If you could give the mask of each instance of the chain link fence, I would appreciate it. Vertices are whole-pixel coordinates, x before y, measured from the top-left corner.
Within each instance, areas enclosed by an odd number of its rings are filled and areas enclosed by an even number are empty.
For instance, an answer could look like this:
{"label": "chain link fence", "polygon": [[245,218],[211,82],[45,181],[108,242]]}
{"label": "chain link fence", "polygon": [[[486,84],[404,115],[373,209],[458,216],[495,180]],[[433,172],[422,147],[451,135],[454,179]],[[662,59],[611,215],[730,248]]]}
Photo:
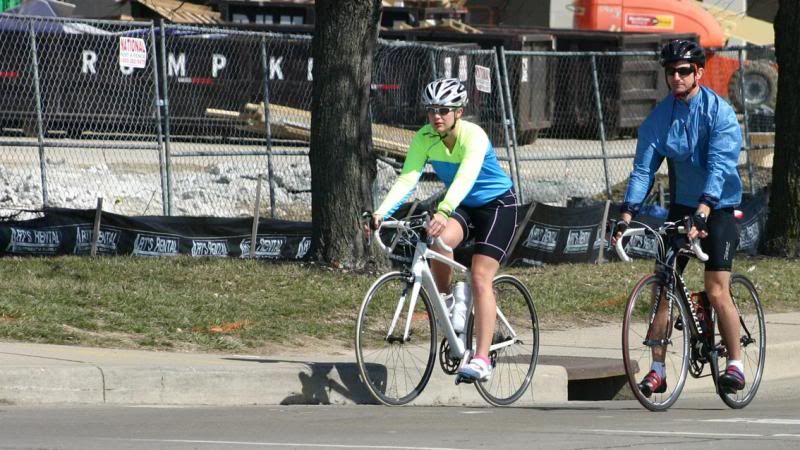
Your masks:
{"label": "chain link fence", "polygon": [[[591,52],[541,52],[507,51],[505,55],[509,83],[529,84],[528,89],[546,93],[551,100],[544,108],[534,109],[534,121],[546,125],[533,134],[522,135],[516,149],[521,189],[526,193],[527,200],[563,205],[575,198],[622,200],[636,147],[638,127],[657,103],[668,94],[664,73],[658,61],[658,53],[649,51]],[[729,100],[737,110],[742,126],[744,141],[739,168],[746,190],[753,193],[769,184],[774,146],[774,111],[777,89],[777,69],[774,62],[774,50],[769,48],[710,50],[703,83]],[[538,67],[546,73],[535,78],[525,74],[528,67]],[[663,191],[669,190],[666,177],[661,182]],[[666,163],[659,173],[666,176]]]}
{"label": "chain link fence", "polygon": [[[117,210],[125,214],[160,213],[165,199],[160,155],[158,102],[153,29],[152,23],[120,22],[77,22],[52,19],[0,15],[0,74],[0,110],[2,177],[5,185],[0,204],[21,207],[61,206],[79,208],[93,208],[97,197],[113,190]],[[121,37],[132,39],[148,51],[140,69],[121,65],[118,58]]]}
{"label": "chain link fence", "polygon": [[[259,213],[262,217],[310,221],[311,202],[309,152],[312,67],[311,37],[202,27],[130,22],[60,20],[0,15],[0,215],[43,207],[94,208],[97,196],[105,199],[106,210],[127,215],[251,216],[260,196]],[[512,177],[523,200],[563,204],[576,197],[621,199],[636,145],[636,128],[668,90],[655,52],[578,52],[485,50],[473,43],[416,43],[380,40],[374,58],[370,108],[374,149],[380,166],[373,194],[380,201],[398,173],[412,135],[426,120],[419,95],[426,83],[442,75],[462,79],[470,93],[465,118],[482,126],[488,133],[502,165]],[[778,80],[772,48],[720,49],[710,55],[704,83],[731,100],[740,113],[745,139],[740,168],[747,189],[754,191],[769,183],[774,137],[774,106]],[[143,49],[138,67],[120,66],[120,40],[134,40]],[[425,200],[442,192],[431,171],[423,176],[415,197]]]}

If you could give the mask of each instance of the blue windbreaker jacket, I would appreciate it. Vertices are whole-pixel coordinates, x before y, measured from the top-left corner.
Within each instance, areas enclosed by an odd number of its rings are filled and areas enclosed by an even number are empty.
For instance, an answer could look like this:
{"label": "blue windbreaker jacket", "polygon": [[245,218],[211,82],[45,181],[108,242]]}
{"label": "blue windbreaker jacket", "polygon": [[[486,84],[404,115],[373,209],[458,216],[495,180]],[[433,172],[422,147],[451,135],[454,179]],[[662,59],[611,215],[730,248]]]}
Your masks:
{"label": "blue windbreaker jacket", "polygon": [[655,175],[664,158],[669,161],[670,191],[672,202],[694,208],[701,202],[708,204],[712,209],[737,206],[741,202],[742,186],[737,169],[742,142],[742,133],[733,108],[721,97],[702,85],[699,92],[686,103],[670,95],[660,102],[640,126],[634,165],[629,181],[622,210],[636,214],[652,186]]}

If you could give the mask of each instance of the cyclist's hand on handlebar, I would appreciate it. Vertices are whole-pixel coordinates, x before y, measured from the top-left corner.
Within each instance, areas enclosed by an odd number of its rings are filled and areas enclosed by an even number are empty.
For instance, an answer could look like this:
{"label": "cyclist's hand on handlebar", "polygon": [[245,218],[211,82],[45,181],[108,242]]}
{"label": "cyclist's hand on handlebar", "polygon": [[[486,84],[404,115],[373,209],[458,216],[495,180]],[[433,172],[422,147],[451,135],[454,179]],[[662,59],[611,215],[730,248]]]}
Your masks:
{"label": "cyclist's hand on handlebar", "polygon": [[381,224],[383,220],[381,216],[377,215],[372,215],[369,222],[369,229],[373,231],[379,229]]}
{"label": "cyclist's hand on handlebar", "polygon": [[434,238],[440,236],[444,230],[447,224],[447,219],[444,215],[437,212],[433,216],[429,221],[426,230],[429,236]]}
{"label": "cyclist's hand on handlebar", "polygon": [[705,213],[697,212],[686,219],[687,228],[689,229],[687,236],[690,241],[698,238],[702,239],[708,236],[707,219]]}
{"label": "cyclist's hand on handlebar", "polygon": [[363,231],[365,238],[369,241],[371,237],[373,231],[379,228],[382,221],[382,217],[376,214],[373,214],[367,211],[362,214],[362,218],[364,218],[363,225]]}
{"label": "cyclist's hand on handlebar", "polygon": [[623,219],[619,219],[616,223],[611,233],[610,242],[612,246],[616,245],[616,241],[621,238],[623,233],[626,231],[630,224]]}

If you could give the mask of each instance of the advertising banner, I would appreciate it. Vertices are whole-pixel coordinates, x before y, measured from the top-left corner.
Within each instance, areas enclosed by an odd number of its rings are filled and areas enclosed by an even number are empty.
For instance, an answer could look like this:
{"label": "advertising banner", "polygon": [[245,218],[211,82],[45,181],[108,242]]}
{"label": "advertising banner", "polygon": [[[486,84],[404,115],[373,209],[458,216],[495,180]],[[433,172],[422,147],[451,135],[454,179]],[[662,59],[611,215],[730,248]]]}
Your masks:
{"label": "advertising banner", "polygon": [[528,223],[520,224],[521,235],[508,263],[513,266],[524,265],[536,266],[545,263],[580,262],[596,262],[603,237],[597,233],[602,227],[606,204],[599,204],[595,206],[569,208],[536,203]]}
{"label": "advertising banner", "polygon": [[[102,212],[97,242],[97,254],[109,255],[158,256],[189,255],[195,257],[224,257],[249,258],[252,241],[252,218],[242,218],[142,216],[131,217]],[[88,255],[91,250],[95,210],[77,210],[54,208],[45,210],[41,218],[23,221],[9,221],[0,223],[0,256],[21,256]],[[256,234],[255,257],[261,259],[292,261],[305,260],[310,257],[311,223],[276,220],[261,220]]]}

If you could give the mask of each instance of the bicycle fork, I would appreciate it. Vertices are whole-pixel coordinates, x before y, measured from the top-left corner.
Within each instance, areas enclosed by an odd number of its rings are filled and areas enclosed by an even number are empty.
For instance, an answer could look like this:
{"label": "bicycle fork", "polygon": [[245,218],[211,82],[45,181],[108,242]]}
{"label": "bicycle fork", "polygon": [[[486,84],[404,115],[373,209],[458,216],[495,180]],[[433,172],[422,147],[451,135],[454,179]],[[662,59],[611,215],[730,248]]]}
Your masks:
{"label": "bicycle fork", "polygon": [[408,285],[401,295],[396,306],[389,329],[387,330],[386,341],[392,343],[399,341],[403,343],[410,341],[410,328],[414,310],[418,296],[420,287],[419,283],[415,282],[411,285],[412,289],[410,300],[408,302],[408,310],[402,338],[399,339],[393,336],[400,316],[405,305],[408,291]]}

